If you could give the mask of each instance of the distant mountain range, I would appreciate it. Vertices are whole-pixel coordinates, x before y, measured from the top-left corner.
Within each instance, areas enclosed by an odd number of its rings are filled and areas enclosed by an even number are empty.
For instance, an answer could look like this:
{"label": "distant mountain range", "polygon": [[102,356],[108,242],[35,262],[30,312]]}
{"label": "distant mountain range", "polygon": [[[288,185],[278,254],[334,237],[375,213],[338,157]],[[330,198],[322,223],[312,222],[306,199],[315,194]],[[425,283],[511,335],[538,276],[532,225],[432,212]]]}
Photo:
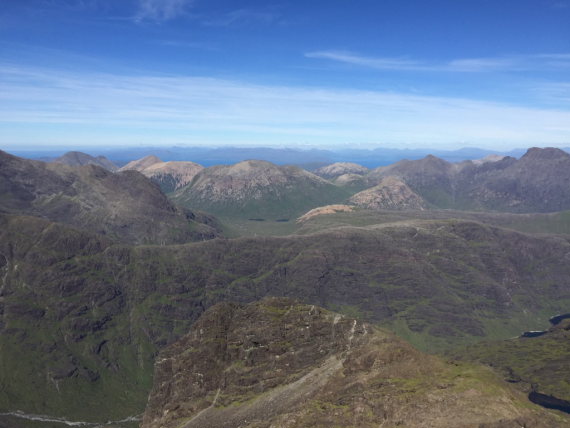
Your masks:
{"label": "distant mountain range", "polygon": [[[303,149],[257,147],[253,148],[227,147],[214,148],[198,147],[139,147],[115,149],[97,147],[83,150],[87,153],[105,156],[117,165],[122,166],[133,160],[152,155],[159,157],[162,161],[191,161],[206,166],[222,164],[232,164],[251,159],[265,160],[280,165],[291,164],[300,166],[311,170],[336,162],[351,162],[359,164],[368,168],[389,165],[404,159],[412,160],[421,159],[430,154],[450,162],[479,159],[494,154],[518,158],[525,153],[526,149],[516,149],[508,151],[503,151],[474,148],[463,148],[456,150],[422,149],[399,149],[387,148],[365,149]],[[9,151],[18,156],[33,159],[52,160],[62,155],[66,150],[16,150]],[[570,147],[563,149],[570,153]]]}

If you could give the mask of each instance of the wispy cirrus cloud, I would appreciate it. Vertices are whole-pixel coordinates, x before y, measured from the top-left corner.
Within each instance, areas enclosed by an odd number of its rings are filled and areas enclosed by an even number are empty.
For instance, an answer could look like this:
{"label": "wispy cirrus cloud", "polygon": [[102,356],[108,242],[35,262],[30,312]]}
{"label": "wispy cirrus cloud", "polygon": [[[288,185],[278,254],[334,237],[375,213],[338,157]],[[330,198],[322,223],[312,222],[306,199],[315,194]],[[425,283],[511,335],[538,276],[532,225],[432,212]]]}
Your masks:
{"label": "wispy cirrus cloud", "polygon": [[546,102],[553,104],[565,104],[570,106],[570,82],[545,82],[535,87],[534,91],[540,98]]}
{"label": "wispy cirrus cloud", "polygon": [[151,143],[268,144],[292,144],[303,142],[315,145],[329,145],[352,143],[375,145],[381,144],[434,145],[476,144],[480,146],[507,147],[536,144],[567,145],[570,141],[570,109],[529,108],[510,104],[450,97],[421,96],[389,92],[313,87],[259,85],[248,82],[190,76],[141,75],[86,73],[0,64],[0,144],[63,143]]}
{"label": "wispy cirrus cloud", "polygon": [[501,57],[455,59],[447,62],[434,62],[414,60],[407,58],[395,58],[363,56],[351,52],[331,50],[333,51],[318,51],[305,53],[305,57],[313,59],[322,59],[357,66],[380,70],[416,71],[445,72],[479,73],[504,71],[553,70],[570,70],[570,54],[564,53],[509,56]]}
{"label": "wispy cirrus cloud", "polygon": [[135,22],[141,22],[150,21],[159,23],[171,20],[185,14],[190,6],[193,4],[193,0],[138,0],[138,10],[133,18]]}
{"label": "wispy cirrus cloud", "polygon": [[246,9],[237,9],[211,19],[206,20],[202,23],[207,26],[218,27],[224,27],[239,26],[253,24],[270,24],[275,22],[279,19],[280,15],[274,11]]}
{"label": "wispy cirrus cloud", "polygon": [[402,58],[392,58],[370,57],[362,56],[346,51],[318,51],[314,52],[305,53],[305,57],[315,59],[323,59],[359,66],[383,70],[423,70],[426,66],[419,62],[414,61]]}

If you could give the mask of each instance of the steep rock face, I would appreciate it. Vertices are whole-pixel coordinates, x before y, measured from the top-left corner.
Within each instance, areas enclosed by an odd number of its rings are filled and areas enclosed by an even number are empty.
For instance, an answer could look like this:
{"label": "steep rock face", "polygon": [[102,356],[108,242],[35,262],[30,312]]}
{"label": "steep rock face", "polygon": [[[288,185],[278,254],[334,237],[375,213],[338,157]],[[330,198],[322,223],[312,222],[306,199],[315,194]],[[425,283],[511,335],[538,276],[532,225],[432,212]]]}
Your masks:
{"label": "steep rock face", "polygon": [[161,352],[155,366],[154,382],[141,428],[200,427],[271,427],[348,426],[371,427],[383,424],[424,427],[478,427],[484,424],[507,428],[516,422],[529,427],[546,427],[561,426],[565,421],[525,402],[525,397],[503,384],[490,372],[481,367],[447,364],[434,357],[423,355],[399,339],[368,324],[288,299],[269,298],[249,305],[219,304],[207,311],[192,328],[190,333]]}
{"label": "steep rock face", "polygon": [[402,181],[392,175],[382,179],[378,185],[372,188],[360,192],[350,198],[350,202],[360,207],[371,209],[419,210],[424,210],[427,206],[426,202],[418,195],[414,192]]}
{"label": "steep rock face", "polygon": [[26,160],[0,151],[0,210],[6,212],[39,216],[78,227],[132,243],[180,243],[198,239],[210,238],[218,235],[214,221],[203,216],[179,209],[169,201],[159,188],[138,172],[130,171],[113,173],[95,165],[73,167],[56,163],[48,164],[41,162]]}
{"label": "steep rock face", "polygon": [[266,161],[249,160],[229,166],[218,166],[207,168],[198,173],[191,184],[181,189],[174,195],[174,199],[180,204],[224,216],[225,215],[248,217],[266,217],[285,218],[296,217],[311,208],[333,202],[340,202],[347,196],[346,192],[317,176],[297,167],[289,166],[278,166]]}
{"label": "steep rock face", "polygon": [[369,169],[361,165],[355,163],[345,162],[337,162],[320,168],[315,171],[315,174],[324,178],[329,179],[334,179],[346,174],[353,174],[362,176],[368,173]]}
{"label": "steep rock face", "polygon": [[71,151],[58,158],[52,162],[57,163],[65,164],[71,166],[96,165],[108,170],[112,172],[116,172],[119,168],[112,162],[104,156],[100,156],[94,157],[90,155],[80,152],[75,151]]}

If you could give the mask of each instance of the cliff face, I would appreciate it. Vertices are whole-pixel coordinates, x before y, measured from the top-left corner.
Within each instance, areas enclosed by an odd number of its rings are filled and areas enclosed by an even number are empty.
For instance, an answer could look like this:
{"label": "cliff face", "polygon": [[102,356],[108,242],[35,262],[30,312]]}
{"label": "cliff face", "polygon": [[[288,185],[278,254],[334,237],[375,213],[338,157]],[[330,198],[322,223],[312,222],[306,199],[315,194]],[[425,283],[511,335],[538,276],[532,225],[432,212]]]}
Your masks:
{"label": "cliff face", "polygon": [[451,364],[421,353],[399,339],[368,324],[330,312],[318,307],[283,298],[268,298],[248,305],[221,303],[208,310],[182,339],[165,349],[159,356],[155,365],[154,384],[143,420],[142,428],[197,427],[247,427],[368,426],[463,427],[480,426],[509,427],[516,422],[527,427],[559,427],[565,421],[527,403],[524,395],[512,390],[488,370],[478,366]]}

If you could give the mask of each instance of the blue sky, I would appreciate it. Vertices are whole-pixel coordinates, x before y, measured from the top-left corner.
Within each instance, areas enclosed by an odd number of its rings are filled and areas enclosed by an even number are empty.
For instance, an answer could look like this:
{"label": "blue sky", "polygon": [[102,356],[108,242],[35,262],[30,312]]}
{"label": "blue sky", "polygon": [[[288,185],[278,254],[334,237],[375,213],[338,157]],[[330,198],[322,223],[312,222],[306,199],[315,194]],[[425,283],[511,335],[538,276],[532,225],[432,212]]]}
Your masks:
{"label": "blue sky", "polygon": [[337,0],[319,1],[129,0],[3,0],[0,10],[0,148],[48,147],[209,145],[315,147],[425,147],[449,149],[470,146],[499,149],[530,146],[570,146],[570,0]]}

